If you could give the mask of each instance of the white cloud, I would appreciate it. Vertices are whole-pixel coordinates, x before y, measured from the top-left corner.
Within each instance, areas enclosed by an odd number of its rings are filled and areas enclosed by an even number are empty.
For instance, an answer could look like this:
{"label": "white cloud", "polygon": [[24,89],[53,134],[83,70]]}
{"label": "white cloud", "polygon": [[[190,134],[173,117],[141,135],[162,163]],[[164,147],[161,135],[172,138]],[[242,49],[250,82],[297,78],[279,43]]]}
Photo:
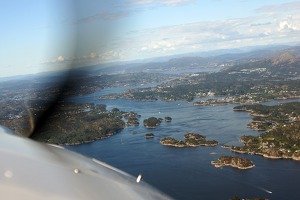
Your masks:
{"label": "white cloud", "polygon": [[[259,9],[255,16],[241,18],[211,21],[206,21],[147,29],[128,32],[124,34],[112,37],[99,46],[99,52],[84,52],[85,56],[75,59],[69,59],[62,56],[50,61],[46,61],[49,63],[64,62],[84,63],[89,62],[97,62],[123,60],[160,56],[199,51],[205,51],[223,48],[236,48],[244,46],[259,45],[264,45],[296,41],[299,42],[300,38],[296,36],[300,31],[300,14],[296,11],[300,10],[300,2],[292,2],[288,3],[269,6],[265,6]],[[109,12],[103,12],[87,17],[81,19],[77,23],[85,23],[97,20],[116,20],[131,15],[135,12],[142,12],[149,8],[173,6],[180,6],[193,3],[195,0],[130,0],[119,4],[118,8],[113,7]]]}
{"label": "white cloud", "polygon": [[94,52],[91,52],[89,56],[91,59],[95,59],[97,56],[98,55]]}
{"label": "white cloud", "polygon": [[66,59],[62,56],[59,56],[56,60],[56,62],[64,62],[65,60]]}
{"label": "white cloud", "polygon": [[46,60],[41,63],[42,64],[47,64],[45,65],[53,64],[62,63],[66,61],[65,57],[60,55],[60,56],[57,57],[57,58],[50,60]]}
{"label": "white cloud", "polygon": [[151,51],[155,50],[160,51],[169,51],[174,50],[179,46],[183,44],[182,40],[171,41],[167,39],[163,39],[161,40],[149,42],[151,43],[147,45],[142,47],[141,50],[142,51]]}
{"label": "white cloud", "polygon": [[298,1],[294,1],[296,2],[292,2],[280,4],[274,5],[264,6],[256,10],[259,12],[271,13],[278,12],[286,12],[291,11],[300,10],[300,2]]}
{"label": "white cloud", "polygon": [[150,4],[154,3],[154,0],[133,0],[135,1],[130,1],[126,4],[129,6],[144,5]]}
{"label": "white cloud", "polygon": [[284,19],[279,22],[278,29],[279,32],[288,31],[298,31],[300,30],[300,26],[299,22],[300,22],[298,19],[297,21],[293,20],[291,16],[289,17],[290,18]]}
{"label": "white cloud", "polygon": [[250,17],[226,20],[212,21],[193,23],[162,27],[127,33],[128,42],[130,39],[130,45],[126,46],[126,53],[133,55],[135,58],[142,57],[151,57],[199,51],[205,51],[224,48],[237,48],[245,46],[262,45],[277,44],[289,42],[300,42],[300,38],[296,36],[298,32],[300,36],[300,14],[290,14],[288,15],[283,15],[275,19],[266,15],[261,15]]}
{"label": "white cloud", "polygon": [[110,50],[112,51],[109,51],[99,54],[99,59],[102,61],[106,61],[119,60],[124,58],[124,56],[121,52]]}
{"label": "white cloud", "polygon": [[178,6],[188,4],[193,2],[196,0],[132,0],[134,1],[130,1],[126,4],[129,6],[140,6],[149,5],[153,6],[157,5],[164,6]]}
{"label": "white cloud", "polygon": [[[224,48],[237,48],[245,46],[277,44],[288,42],[300,42],[299,34],[300,36],[300,14],[296,13],[282,13],[274,18],[269,15],[261,12],[259,15],[242,18],[191,23],[140,30],[128,32],[118,37],[113,38],[105,43],[105,47],[99,45],[99,52],[89,52],[79,58],[74,60],[61,56],[47,63],[72,61],[73,63],[102,62],[128,60],[132,60],[140,58],[145,58],[199,51],[206,51]],[[160,1],[160,5],[178,5],[185,2],[189,3],[193,1],[175,0],[169,1]],[[159,2],[155,0],[142,0],[140,1],[131,1],[132,4],[147,5]]]}
{"label": "white cloud", "polygon": [[164,0],[163,3],[165,5],[171,6],[175,6],[182,5],[194,2],[194,0]]}

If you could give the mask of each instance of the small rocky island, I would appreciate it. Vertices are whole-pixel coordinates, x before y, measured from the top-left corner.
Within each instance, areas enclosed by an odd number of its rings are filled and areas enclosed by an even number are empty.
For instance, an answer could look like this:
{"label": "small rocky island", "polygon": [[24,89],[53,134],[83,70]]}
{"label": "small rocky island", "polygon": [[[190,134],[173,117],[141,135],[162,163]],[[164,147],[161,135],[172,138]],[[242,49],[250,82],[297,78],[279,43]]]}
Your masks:
{"label": "small rocky island", "polygon": [[246,158],[239,157],[237,156],[222,156],[218,158],[218,161],[211,161],[211,164],[215,166],[217,168],[225,166],[230,166],[234,168],[243,169],[249,169],[254,167],[255,166],[252,162],[252,161]]}
{"label": "small rocky island", "polygon": [[154,138],[154,134],[152,133],[147,133],[146,135],[145,133],[145,138],[148,139]]}
{"label": "small rocky island", "polygon": [[171,122],[172,120],[172,118],[168,116],[165,117],[165,122]]}
{"label": "small rocky island", "polygon": [[150,129],[154,129],[158,126],[160,125],[163,120],[162,118],[151,117],[149,118],[144,120],[143,123],[146,128]]}
{"label": "small rocky island", "polygon": [[206,140],[206,136],[201,135],[196,133],[189,133],[184,135],[185,140],[184,141],[180,140],[177,140],[173,138],[169,137],[164,138],[160,140],[160,142],[161,144],[166,146],[181,147],[188,147],[207,146],[215,146],[219,143],[215,140]]}

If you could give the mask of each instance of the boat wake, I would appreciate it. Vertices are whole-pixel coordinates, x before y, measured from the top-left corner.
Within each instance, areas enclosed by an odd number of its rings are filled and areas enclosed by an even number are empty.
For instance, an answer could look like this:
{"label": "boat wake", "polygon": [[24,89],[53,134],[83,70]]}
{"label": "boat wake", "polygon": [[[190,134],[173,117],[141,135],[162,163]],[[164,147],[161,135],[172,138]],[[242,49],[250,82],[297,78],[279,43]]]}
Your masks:
{"label": "boat wake", "polygon": [[272,191],[266,189],[261,187],[259,187],[257,188],[267,193],[272,194]]}

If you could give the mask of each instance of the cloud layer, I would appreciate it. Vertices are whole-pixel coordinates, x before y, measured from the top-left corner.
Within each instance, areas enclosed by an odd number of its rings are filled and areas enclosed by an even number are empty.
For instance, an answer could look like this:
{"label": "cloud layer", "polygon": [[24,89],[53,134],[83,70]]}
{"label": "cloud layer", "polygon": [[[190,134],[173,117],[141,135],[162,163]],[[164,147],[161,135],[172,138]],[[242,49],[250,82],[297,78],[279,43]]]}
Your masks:
{"label": "cloud layer", "polygon": [[264,6],[256,10],[259,12],[270,13],[272,13],[284,12],[291,11],[300,10],[300,2],[298,1],[294,2],[284,3],[283,4],[275,5]]}
{"label": "cloud layer", "polygon": [[116,20],[127,17],[138,12],[143,12],[148,9],[153,9],[159,7],[174,7],[183,6],[194,2],[197,0],[132,0],[128,1],[125,1],[121,3],[117,4],[111,4],[113,5],[104,11],[103,10],[98,12],[93,15],[88,16],[78,19],[77,22],[79,24],[85,23],[89,23],[101,20]]}
{"label": "cloud layer", "polygon": [[[281,4],[264,6],[255,10],[252,16],[237,18],[225,18],[221,20],[202,21],[191,23],[186,23],[168,26],[138,30],[123,33],[117,37],[112,37],[109,41],[104,41],[105,45],[99,46],[99,51],[95,50],[91,53],[89,52],[75,60],[94,60],[99,62],[108,61],[130,60],[191,52],[230,48],[237,48],[245,46],[251,46],[290,43],[295,42],[300,42],[300,1]],[[140,15],[148,10],[154,11],[157,8],[179,9],[180,6],[185,6],[189,4],[200,3],[195,0],[130,0],[120,3],[108,11],[102,11],[90,16],[80,19],[77,23],[92,23],[96,21],[102,20],[114,22],[120,19],[131,17],[135,14]]]}
{"label": "cloud layer", "polygon": [[183,5],[194,2],[196,0],[134,0],[126,3],[127,6],[135,6],[148,5],[152,5],[169,6],[178,6]]}

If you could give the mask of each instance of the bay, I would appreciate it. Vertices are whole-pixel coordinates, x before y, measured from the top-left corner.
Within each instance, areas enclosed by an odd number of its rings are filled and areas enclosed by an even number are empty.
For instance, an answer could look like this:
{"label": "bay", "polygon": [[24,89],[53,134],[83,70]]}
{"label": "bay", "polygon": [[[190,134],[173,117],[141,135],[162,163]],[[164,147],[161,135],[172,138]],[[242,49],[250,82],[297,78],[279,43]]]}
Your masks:
{"label": "bay", "polygon": [[[139,127],[127,127],[116,135],[106,139],[76,146],[67,146],[67,148],[91,157],[98,159],[135,176],[143,174],[143,180],[176,199],[228,199],[235,195],[245,198],[254,198],[259,197],[273,199],[297,199],[300,194],[298,183],[300,179],[300,161],[282,159],[276,160],[266,159],[260,156],[237,154],[221,147],[221,145],[242,145],[239,140],[242,135],[256,135],[260,133],[245,127],[251,120],[251,116],[245,112],[233,112],[233,104],[218,106],[195,106],[191,103],[185,101],[167,102],[160,101],[152,102],[140,102],[121,99],[111,100],[99,100],[95,97],[112,92],[116,93],[129,88],[125,88],[112,88],[100,91],[93,94],[72,99],[80,103],[87,102],[107,105],[107,109],[118,108],[124,111],[132,111],[142,115]],[[183,135],[190,132],[200,133],[207,136],[207,139],[216,139],[220,144],[216,147],[178,148],[163,146],[158,141],[164,137],[172,137],[183,140]],[[256,166],[249,170],[239,170],[228,167],[216,168],[209,162],[217,160],[220,155],[236,155],[251,159]],[[151,116],[163,118],[170,115],[173,119],[171,123],[164,122],[155,129],[146,129],[142,124],[143,120]],[[150,132],[155,134],[154,139],[146,139],[145,134]],[[277,100],[265,103],[271,105],[286,102]],[[287,101],[300,101],[296,99]]]}

